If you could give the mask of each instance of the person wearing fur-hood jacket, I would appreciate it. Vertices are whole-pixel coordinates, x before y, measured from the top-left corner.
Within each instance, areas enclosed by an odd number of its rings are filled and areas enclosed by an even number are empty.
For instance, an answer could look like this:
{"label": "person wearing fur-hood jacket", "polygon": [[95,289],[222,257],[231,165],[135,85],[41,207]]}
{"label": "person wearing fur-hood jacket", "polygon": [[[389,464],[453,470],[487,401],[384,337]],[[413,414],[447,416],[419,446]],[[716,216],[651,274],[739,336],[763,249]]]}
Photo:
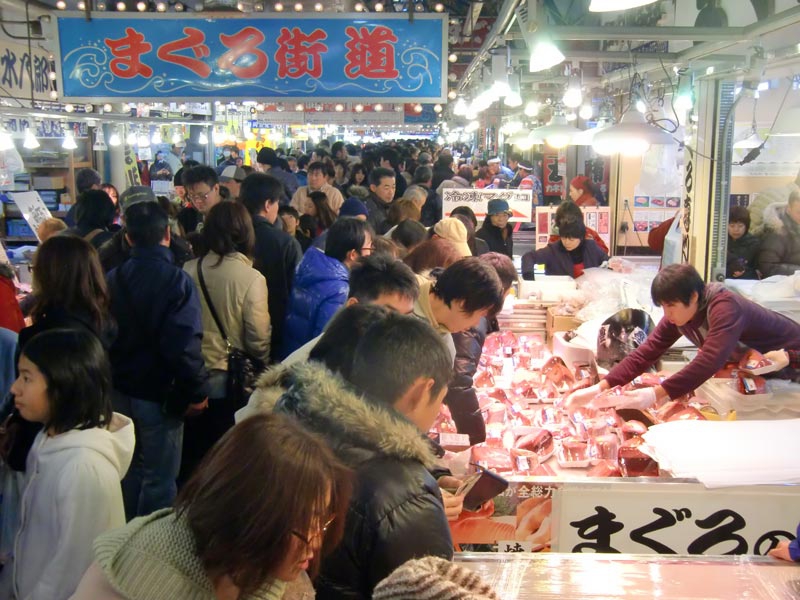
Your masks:
{"label": "person wearing fur-hood jacket", "polygon": [[[396,315],[371,328],[358,346],[349,383],[317,363],[296,364],[291,367],[277,366],[263,374],[249,404],[236,415],[237,421],[259,412],[278,411],[292,416],[326,439],[338,457],[355,471],[357,483],[348,513],[343,542],[323,563],[316,585],[318,598],[369,598],[375,585],[410,558],[432,555],[452,559],[452,541],[439,486],[429,470],[434,466],[435,458],[431,445],[421,432],[432,425],[444,394],[451,369],[451,359],[443,343],[429,326],[414,318]],[[378,369],[384,360],[394,360],[408,350],[408,344],[415,344],[417,358],[410,369]],[[381,398],[383,390],[401,390],[397,399]],[[376,378],[373,373],[395,371],[394,375]],[[405,386],[398,378],[398,371],[410,382]]]}
{"label": "person wearing fur-hood jacket", "polygon": [[764,210],[763,218],[765,227],[758,259],[759,269],[765,277],[776,275],[792,275],[796,270],[800,270],[800,191],[794,191],[790,194],[788,203],[773,203]]}

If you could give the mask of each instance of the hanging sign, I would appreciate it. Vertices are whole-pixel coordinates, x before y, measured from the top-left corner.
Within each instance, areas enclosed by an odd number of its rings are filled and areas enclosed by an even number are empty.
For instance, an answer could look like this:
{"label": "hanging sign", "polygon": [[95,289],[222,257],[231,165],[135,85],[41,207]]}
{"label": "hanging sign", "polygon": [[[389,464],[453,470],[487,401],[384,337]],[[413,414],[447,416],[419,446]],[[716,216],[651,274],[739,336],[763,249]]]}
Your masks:
{"label": "hanging sign", "polygon": [[136,155],[133,146],[126,144],[124,148],[124,167],[125,177],[124,177],[127,187],[137,186],[141,186],[141,179],[138,168]]}
{"label": "hanging sign", "polygon": [[46,101],[52,101],[49,95],[52,88],[52,83],[50,79],[51,63],[49,56],[49,52],[37,47],[32,47],[32,56],[27,45],[19,44],[4,39],[0,44],[0,84],[4,89],[4,96],[30,100],[32,95],[35,100]]}
{"label": "hanging sign", "polygon": [[510,222],[531,222],[532,190],[506,189],[453,189],[447,188],[442,191],[443,203],[443,215],[448,216],[457,206],[467,206],[471,208],[478,219],[486,218],[489,199],[502,199],[507,201],[512,214]]}
{"label": "hanging sign", "polygon": [[58,17],[59,45],[62,65],[60,87],[63,99],[77,100],[106,99],[186,99],[209,98],[243,100],[269,96],[283,100],[376,99],[383,101],[444,102],[446,97],[446,15],[416,15],[412,22],[407,15],[340,14],[328,16],[292,15],[291,20],[275,15],[217,18],[183,15],[159,15],[158,19],[143,15],[125,15],[86,19],[82,16]]}
{"label": "hanging sign", "polygon": [[544,154],[543,163],[543,192],[545,196],[559,196],[563,197],[565,189],[564,180],[564,176],[560,172],[560,163],[559,152],[554,153],[548,153]]}

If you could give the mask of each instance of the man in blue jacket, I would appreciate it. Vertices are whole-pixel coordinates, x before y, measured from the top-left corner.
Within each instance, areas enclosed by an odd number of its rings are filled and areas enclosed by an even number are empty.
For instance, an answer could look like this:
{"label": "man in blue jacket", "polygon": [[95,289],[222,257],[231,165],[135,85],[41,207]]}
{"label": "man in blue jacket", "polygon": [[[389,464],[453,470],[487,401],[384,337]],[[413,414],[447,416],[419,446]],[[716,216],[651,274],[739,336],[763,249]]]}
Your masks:
{"label": "man in blue jacket", "polygon": [[282,357],[287,356],[310,340],[319,335],[332,316],[347,300],[349,289],[349,269],[360,257],[370,255],[372,250],[372,234],[366,222],[353,218],[340,218],[329,228],[324,253],[313,246],[308,249],[297,269],[293,288],[290,296],[284,332]]}
{"label": "man in blue jacket", "polygon": [[155,202],[140,202],[129,207],[125,212],[126,238],[132,247],[130,259],[107,275],[112,298],[111,311],[119,327],[118,336],[110,351],[114,389],[114,409],[134,420],[137,443],[132,464],[122,483],[127,519],[171,506],[176,494],[176,479],[180,466],[184,415],[196,414],[207,407],[207,373],[201,352],[202,330],[199,296],[190,277],[174,263],[173,254],[169,251],[170,231],[167,213]]}

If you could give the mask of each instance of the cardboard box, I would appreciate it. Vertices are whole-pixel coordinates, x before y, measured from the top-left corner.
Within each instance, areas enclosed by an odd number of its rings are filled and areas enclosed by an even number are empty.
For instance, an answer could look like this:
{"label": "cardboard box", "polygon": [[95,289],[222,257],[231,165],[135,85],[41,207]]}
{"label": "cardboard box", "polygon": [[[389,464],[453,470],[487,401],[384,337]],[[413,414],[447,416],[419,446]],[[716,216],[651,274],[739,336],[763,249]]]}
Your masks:
{"label": "cardboard box", "polygon": [[561,331],[568,331],[576,328],[581,325],[582,322],[574,317],[568,316],[556,315],[553,307],[549,307],[547,313],[546,331],[548,339],[552,339],[554,332]]}
{"label": "cardboard box", "polygon": [[32,183],[34,189],[51,190],[56,190],[65,188],[65,178],[62,176],[55,176],[51,177],[45,176],[34,176]]}

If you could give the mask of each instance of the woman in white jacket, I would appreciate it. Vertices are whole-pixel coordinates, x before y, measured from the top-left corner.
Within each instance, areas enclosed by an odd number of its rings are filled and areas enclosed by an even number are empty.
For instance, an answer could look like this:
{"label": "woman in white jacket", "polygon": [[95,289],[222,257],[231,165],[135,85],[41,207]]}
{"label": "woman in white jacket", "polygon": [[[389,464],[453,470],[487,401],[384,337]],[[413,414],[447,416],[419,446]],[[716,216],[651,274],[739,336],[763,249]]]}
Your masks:
{"label": "woman in white jacket", "polygon": [[37,436],[27,458],[25,487],[22,496],[12,569],[3,570],[13,572],[13,598],[20,600],[59,600],[69,598],[92,559],[92,542],[101,533],[125,524],[120,481],[129,467],[134,448],[133,424],[127,417],[111,412],[111,374],[107,355],[97,337],[87,331],[55,329],[37,335],[27,343],[19,360],[19,376],[11,388],[17,408],[25,419],[43,424],[44,428]]}
{"label": "woman in white jacket", "polygon": [[209,303],[213,307],[231,346],[243,350],[253,357],[267,363],[270,355],[271,326],[268,305],[268,283],[263,275],[251,265],[255,239],[252,220],[244,205],[234,202],[222,202],[212,208],[207,216],[202,234],[203,247],[199,258],[186,263],[184,269],[194,280],[201,298],[203,331],[202,352],[206,367],[210,371],[208,409],[201,415],[188,419],[185,424],[181,471],[181,480],[185,481],[206,453],[234,423],[234,413],[239,407],[226,398],[226,385],[228,369],[228,346],[213,316]]}

